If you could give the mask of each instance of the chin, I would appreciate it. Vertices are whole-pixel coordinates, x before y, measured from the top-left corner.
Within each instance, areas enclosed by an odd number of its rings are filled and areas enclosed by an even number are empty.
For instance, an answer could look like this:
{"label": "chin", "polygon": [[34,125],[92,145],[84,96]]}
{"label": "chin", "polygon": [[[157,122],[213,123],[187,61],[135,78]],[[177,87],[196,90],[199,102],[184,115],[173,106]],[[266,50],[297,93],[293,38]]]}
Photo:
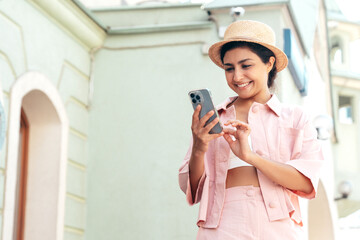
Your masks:
{"label": "chin", "polygon": [[255,95],[251,92],[245,92],[247,93],[243,92],[235,91],[240,98],[250,98],[254,96]]}

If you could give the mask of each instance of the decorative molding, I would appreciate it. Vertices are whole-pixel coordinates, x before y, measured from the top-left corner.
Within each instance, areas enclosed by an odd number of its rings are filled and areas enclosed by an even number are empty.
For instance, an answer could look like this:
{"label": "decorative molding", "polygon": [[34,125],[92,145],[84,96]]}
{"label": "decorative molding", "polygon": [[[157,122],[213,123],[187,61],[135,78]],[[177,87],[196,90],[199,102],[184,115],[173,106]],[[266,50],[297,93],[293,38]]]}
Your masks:
{"label": "decorative molding", "polygon": [[108,29],[108,33],[111,34],[126,34],[147,33],[159,32],[178,31],[191,30],[207,28],[211,28],[213,24],[211,22],[207,21],[196,21],[198,22],[178,23],[169,24],[147,25],[143,25],[131,27],[112,27]]}
{"label": "decorative molding", "polygon": [[32,3],[40,9],[61,26],[69,32],[89,49],[101,46],[105,40],[106,34],[104,30],[99,26],[71,0],[26,0]]}
{"label": "decorative molding", "polygon": [[202,6],[202,9],[207,10],[215,10],[219,9],[235,7],[254,6],[264,6],[282,4],[287,4],[291,1],[287,0],[274,0],[270,1],[256,0],[241,0],[243,1],[235,0],[226,0],[228,1],[220,0],[216,0],[211,2],[207,3]]}
{"label": "decorative molding", "polygon": [[84,141],[87,141],[88,140],[88,136],[74,128],[70,127],[69,129],[69,133],[79,138]]}
{"label": "decorative molding", "polygon": [[360,79],[360,73],[349,71],[342,70],[338,70],[332,69],[331,72],[332,76],[337,77],[351,79],[359,81]]}
{"label": "decorative molding", "polygon": [[341,89],[345,88],[354,89],[360,90],[360,81],[355,79],[351,79],[342,77],[333,77],[333,79],[332,80],[334,85],[341,87]]}
{"label": "decorative molding", "polygon": [[[68,80],[64,79],[64,72],[67,70],[71,71],[76,74],[85,81],[89,82],[90,79],[89,76],[82,71],[70,62],[66,60],[65,59],[62,65],[60,74],[56,86],[59,92],[62,94],[61,84],[67,84],[63,81],[67,81]],[[88,108],[88,103],[83,101],[80,99],[78,99],[74,93],[74,89],[73,89],[67,94],[71,97],[64,97],[66,98],[62,100],[67,103],[68,101],[72,99],[80,103],[80,105],[86,109]],[[87,98],[86,100],[88,100],[88,95]]]}
{"label": "decorative molding", "polygon": [[[27,56],[25,48],[25,43],[23,30],[21,26],[16,22],[4,13],[0,11],[0,16],[1,16],[7,21],[12,24],[15,28],[17,28],[20,34],[21,44],[22,45],[21,48],[22,48],[24,65],[25,70],[28,70]],[[10,63],[10,61],[8,57],[5,52],[0,51],[0,54],[4,56],[7,60],[13,71],[15,75],[13,76],[17,77],[15,69]]]}
{"label": "decorative molding", "polygon": [[177,8],[190,8],[197,7],[199,8],[203,5],[200,3],[178,3],[180,4],[172,3],[163,3],[161,4],[144,5],[128,6],[122,6],[118,7],[114,6],[108,7],[97,7],[91,8],[92,13],[93,12],[102,11],[118,11],[141,10],[149,10],[158,9]]}
{"label": "decorative molding", "polygon": [[71,233],[73,233],[79,235],[84,235],[85,231],[82,229],[77,228],[70,226],[65,225],[64,228],[65,231]]}
{"label": "decorative molding", "polygon": [[82,172],[86,172],[87,168],[87,166],[80,163],[74,160],[70,159],[68,159],[68,164],[74,167],[79,170],[84,171]]}
{"label": "decorative molding", "polygon": [[2,57],[8,65],[14,78],[16,78],[16,72],[13,65],[12,65],[10,60],[8,56],[5,53],[0,50],[0,57]]}
{"label": "decorative molding", "polygon": [[86,204],[86,198],[82,197],[72,193],[67,192],[66,194],[66,198],[67,197],[77,202],[82,204]]}

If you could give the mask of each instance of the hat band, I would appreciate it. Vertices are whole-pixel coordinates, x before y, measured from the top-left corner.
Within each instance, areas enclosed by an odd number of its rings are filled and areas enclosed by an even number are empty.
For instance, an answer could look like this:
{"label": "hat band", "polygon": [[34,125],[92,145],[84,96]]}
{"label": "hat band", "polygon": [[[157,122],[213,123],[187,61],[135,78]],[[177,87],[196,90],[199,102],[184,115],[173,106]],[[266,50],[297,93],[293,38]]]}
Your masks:
{"label": "hat band", "polygon": [[264,41],[256,38],[244,37],[240,36],[238,37],[232,37],[224,39],[225,41],[232,40],[237,40],[242,41],[240,40],[251,41],[258,42],[261,46],[261,43],[272,45],[273,45],[275,44],[264,42],[262,42]]}

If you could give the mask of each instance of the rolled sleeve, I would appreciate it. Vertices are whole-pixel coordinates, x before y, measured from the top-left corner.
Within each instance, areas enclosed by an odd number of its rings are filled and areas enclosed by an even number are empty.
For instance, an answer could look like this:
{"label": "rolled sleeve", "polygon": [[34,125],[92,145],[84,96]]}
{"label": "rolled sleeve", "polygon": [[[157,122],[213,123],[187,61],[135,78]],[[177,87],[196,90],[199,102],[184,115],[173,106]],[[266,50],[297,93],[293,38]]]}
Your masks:
{"label": "rolled sleeve", "polygon": [[182,187],[180,184],[180,186],[182,190],[186,195],[186,199],[189,205],[193,205],[199,202],[200,202],[203,188],[205,180],[205,170],[199,182],[196,192],[195,197],[193,202],[193,197],[191,192],[191,188],[189,176],[189,172],[185,173],[180,173],[179,176],[179,181],[183,181],[187,183],[184,183]]}
{"label": "rolled sleeve", "polygon": [[203,173],[199,181],[194,200],[193,202],[193,197],[191,191],[190,179],[189,174],[189,162],[191,155],[192,146],[192,142],[191,140],[190,146],[187,153],[185,157],[182,165],[179,170],[179,185],[181,189],[186,195],[186,199],[189,205],[193,205],[199,202],[200,202],[203,188],[206,176],[205,171]]}
{"label": "rolled sleeve", "polygon": [[316,195],[321,169],[324,162],[324,158],[321,144],[317,138],[317,132],[309,120],[309,117],[304,126],[304,130],[301,153],[296,159],[292,159],[285,163],[293,167],[301,173],[311,181],[314,190],[310,193],[305,193],[301,191],[291,190],[294,193],[299,196],[304,198],[311,199],[315,197]]}

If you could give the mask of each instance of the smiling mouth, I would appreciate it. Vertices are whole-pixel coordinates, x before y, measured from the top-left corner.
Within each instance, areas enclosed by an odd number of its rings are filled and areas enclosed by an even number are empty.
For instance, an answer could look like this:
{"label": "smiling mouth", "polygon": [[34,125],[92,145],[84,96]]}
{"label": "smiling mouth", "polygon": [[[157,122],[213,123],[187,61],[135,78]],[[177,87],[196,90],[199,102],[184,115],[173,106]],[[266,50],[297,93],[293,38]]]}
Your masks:
{"label": "smiling mouth", "polygon": [[243,88],[247,86],[251,83],[253,82],[251,80],[250,82],[241,84],[234,84],[236,87]]}

